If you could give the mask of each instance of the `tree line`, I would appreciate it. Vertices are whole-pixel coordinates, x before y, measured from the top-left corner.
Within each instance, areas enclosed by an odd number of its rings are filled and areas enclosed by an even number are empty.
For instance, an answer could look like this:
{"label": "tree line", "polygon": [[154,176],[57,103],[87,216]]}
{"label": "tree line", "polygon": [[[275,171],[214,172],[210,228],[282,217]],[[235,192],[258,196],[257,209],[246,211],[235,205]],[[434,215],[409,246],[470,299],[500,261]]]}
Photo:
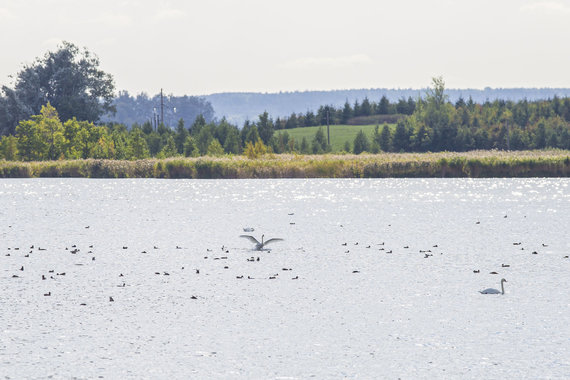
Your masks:
{"label": "tree line", "polygon": [[466,101],[461,98],[453,104],[449,102],[445,93],[444,80],[440,78],[433,78],[432,87],[428,89],[425,99],[418,99],[414,113],[409,117],[399,120],[394,128],[384,125],[381,130],[378,126],[371,141],[367,141],[365,136],[360,136],[358,143],[354,148],[354,152],[367,151],[375,152],[380,151],[392,152],[463,151],[482,149],[518,150],[551,148],[570,149],[570,98],[557,98],[532,102],[525,100],[516,102],[500,100],[478,104],[470,100]]}
{"label": "tree line", "polygon": [[409,96],[408,99],[402,98],[392,104],[384,94],[378,102],[370,101],[366,96],[360,103],[358,99],[352,104],[345,100],[344,107],[336,107],[332,105],[320,106],[316,112],[309,110],[305,113],[292,113],[290,116],[276,119],[275,124],[276,129],[291,129],[300,127],[323,126],[329,124],[361,124],[356,119],[361,118],[365,123],[368,116],[383,115],[393,115],[408,116],[414,113],[416,106],[416,101]]}
{"label": "tree line", "polygon": [[[113,104],[114,83],[112,77],[99,69],[97,56],[68,42],[55,52],[51,52],[27,66],[18,75],[14,88],[3,86],[0,104],[0,159],[28,161],[85,158],[136,159],[159,157],[234,154],[256,154],[269,150],[276,153],[295,152],[314,154],[330,152],[323,129],[319,128],[312,139],[296,140],[286,131],[291,128],[332,124],[347,124],[356,118],[367,118],[373,115],[398,115],[395,125],[378,123],[371,139],[361,131],[352,142],[347,141],[344,146],[345,152],[395,152],[462,151],[478,149],[495,149],[516,150],[553,148],[570,149],[570,98],[554,97],[548,100],[516,101],[499,100],[476,103],[472,98],[449,101],[442,77],[434,78],[424,97],[402,99],[392,103],[384,95],[377,103],[366,98],[350,104],[347,100],[343,107],[321,106],[316,110],[273,120],[265,111],[254,121],[246,121],[241,129],[225,120],[212,121],[213,110],[205,103],[195,107],[196,103],[187,98],[171,104],[190,112],[207,111],[197,115],[188,127],[184,118],[179,118],[175,128],[169,128],[154,118],[143,123],[101,123],[102,116],[115,110]],[[126,104],[136,104],[135,99],[122,92],[119,98]],[[136,100],[151,102],[149,98],[139,96]]]}
{"label": "tree line", "polygon": [[75,117],[62,122],[56,109],[49,103],[42,107],[39,114],[20,122],[16,128],[14,135],[3,136],[0,140],[0,159],[31,161],[68,159],[84,159],[91,158],[129,160],[153,157],[164,158],[176,156],[192,157],[207,155],[240,154],[257,146],[257,150],[266,151],[266,145],[275,141],[272,121],[267,113],[261,114],[258,123],[250,123],[240,130],[223,119],[219,122],[209,122],[200,114],[190,126],[186,127],[183,119],[179,119],[177,127],[173,129],[160,124],[156,127],[149,121],[142,124],[135,123],[129,129],[125,124],[111,123],[96,126],[93,122],[77,120]]}

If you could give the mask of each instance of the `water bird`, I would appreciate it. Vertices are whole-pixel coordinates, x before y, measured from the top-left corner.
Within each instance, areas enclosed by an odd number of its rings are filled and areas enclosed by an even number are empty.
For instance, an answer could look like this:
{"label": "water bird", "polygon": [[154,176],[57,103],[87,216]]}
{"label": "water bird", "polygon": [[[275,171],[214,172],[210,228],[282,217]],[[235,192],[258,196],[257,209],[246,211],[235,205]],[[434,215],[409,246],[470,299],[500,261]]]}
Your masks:
{"label": "water bird", "polygon": [[434,248],[438,247],[437,243],[436,245],[433,245]]}
{"label": "water bird", "polygon": [[128,247],[127,246],[123,246],[122,249],[128,249]]}
{"label": "water bird", "polygon": [[199,274],[200,272],[199,268],[198,270],[197,268],[195,271],[196,274]]}
{"label": "water bird", "polygon": [[291,279],[294,280],[295,280],[299,278],[300,277],[296,276]]}
{"label": "water bird", "polygon": [[533,251],[533,252],[531,253],[535,255],[539,253],[537,251]]}
{"label": "water bird", "polygon": [[346,246],[347,245],[346,241],[345,243],[342,243],[342,246]]}
{"label": "water bird", "polygon": [[474,224],[480,224],[480,221],[478,221]]}
{"label": "water bird", "polygon": [[241,235],[239,236],[249,240],[256,245],[254,249],[259,251],[263,250],[264,246],[272,242],[281,241],[285,239],[279,238],[273,238],[266,241],[264,241],[264,235],[262,235],[262,239],[260,243],[255,237],[254,237],[250,235]]}
{"label": "water bird", "polygon": [[24,271],[24,266],[21,266],[20,271]]}
{"label": "water bird", "polygon": [[27,254],[23,256],[27,258],[28,256],[29,258],[29,254]]}
{"label": "water bird", "polygon": [[247,227],[242,229],[244,230],[242,231],[247,232],[254,232],[254,228],[250,227]]}
{"label": "water bird", "polygon": [[352,273],[360,273],[360,271],[358,270],[353,270]]}
{"label": "water bird", "polygon": [[473,273],[480,273],[480,270],[473,270]]}
{"label": "water bird", "polygon": [[510,267],[510,265],[508,264],[502,264],[502,266],[503,268],[508,267]]}
{"label": "water bird", "polygon": [[294,213],[288,213],[288,215],[294,215]]}
{"label": "water bird", "polygon": [[520,245],[523,243],[519,242],[514,242],[513,245]]}
{"label": "water bird", "polygon": [[46,279],[45,275],[42,275],[42,280],[46,280]]}
{"label": "water bird", "polygon": [[548,247],[548,245],[543,243],[542,244],[543,247]]}
{"label": "water bird", "polygon": [[501,291],[497,290],[499,289],[489,288],[479,291],[482,294],[500,294],[504,295],[504,282],[507,282],[507,280],[503,278],[501,280]]}
{"label": "water bird", "polygon": [[190,297],[190,298],[195,300],[196,298],[197,300],[197,297],[193,295],[193,296]]}
{"label": "water bird", "polygon": [[499,273],[495,271],[491,271],[493,272],[490,272],[490,274],[494,274],[495,275]]}
{"label": "water bird", "polygon": [[239,276],[236,276],[237,279],[243,279],[243,275]]}
{"label": "water bird", "polygon": [[114,302],[114,300],[112,296],[109,297],[109,302]]}
{"label": "water bird", "polygon": [[405,246],[402,248],[407,249],[409,248],[409,246]]}
{"label": "water bird", "polygon": [[49,292],[44,294],[44,296],[51,296],[51,291]]}

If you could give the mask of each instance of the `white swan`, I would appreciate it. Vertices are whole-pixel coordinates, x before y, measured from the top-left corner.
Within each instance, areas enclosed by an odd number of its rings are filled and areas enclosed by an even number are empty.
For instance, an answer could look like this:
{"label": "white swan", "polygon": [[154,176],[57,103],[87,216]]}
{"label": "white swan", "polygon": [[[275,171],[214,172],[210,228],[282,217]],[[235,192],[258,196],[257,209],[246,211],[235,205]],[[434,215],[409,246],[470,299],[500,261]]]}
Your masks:
{"label": "white swan", "polygon": [[501,291],[497,290],[499,289],[489,288],[484,290],[478,291],[482,294],[500,294],[504,295],[504,282],[507,282],[507,280],[503,278],[502,280],[501,278]]}
{"label": "white swan", "polygon": [[260,251],[264,248],[264,246],[272,242],[285,240],[284,239],[278,238],[273,238],[266,241],[264,241],[264,235],[262,235],[262,239],[260,243],[255,237],[254,237],[250,235],[240,235],[240,237],[246,238],[250,240],[251,242],[255,244],[255,248],[253,249]]}

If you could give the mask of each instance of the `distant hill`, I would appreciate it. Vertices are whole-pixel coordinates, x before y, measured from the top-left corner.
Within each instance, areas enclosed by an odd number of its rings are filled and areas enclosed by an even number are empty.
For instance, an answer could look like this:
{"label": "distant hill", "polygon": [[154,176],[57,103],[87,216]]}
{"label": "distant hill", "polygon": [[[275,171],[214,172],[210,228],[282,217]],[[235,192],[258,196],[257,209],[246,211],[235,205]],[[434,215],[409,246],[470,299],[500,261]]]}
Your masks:
{"label": "distant hill", "polygon": [[[360,102],[366,97],[371,101],[377,102],[385,95],[391,103],[403,98],[411,97],[415,99],[426,94],[426,89],[353,89],[349,90],[315,91],[268,93],[219,93],[207,95],[201,97],[212,105],[218,120],[225,116],[227,120],[241,127],[246,120],[255,121],[262,112],[267,111],[272,118],[288,116],[292,113],[304,113],[309,110],[316,111],[320,106],[325,105],[341,106],[347,101],[353,105],[356,100]],[[447,89],[446,93],[453,103],[461,97],[467,100],[470,96],[477,103],[499,99],[517,101],[525,99],[532,100],[549,99],[555,96],[562,97],[570,96],[570,88],[486,88],[482,90],[472,89]]]}
{"label": "distant hill", "polygon": [[[124,124],[130,127],[135,123],[142,124],[146,122],[155,122],[157,117],[160,118],[161,106],[160,94],[150,97],[144,93],[132,97],[127,91],[119,92],[119,96],[115,98],[114,103],[117,111],[115,115],[107,115],[101,119],[104,122],[115,122]],[[182,117],[187,127],[191,125],[198,115],[202,114],[208,123],[214,118],[214,110],[212,106],[208,101],[201,97],[189,96],[178,96],[164,95],[163,100],[164,124],[172,128],[176,127],[178,122]]]}

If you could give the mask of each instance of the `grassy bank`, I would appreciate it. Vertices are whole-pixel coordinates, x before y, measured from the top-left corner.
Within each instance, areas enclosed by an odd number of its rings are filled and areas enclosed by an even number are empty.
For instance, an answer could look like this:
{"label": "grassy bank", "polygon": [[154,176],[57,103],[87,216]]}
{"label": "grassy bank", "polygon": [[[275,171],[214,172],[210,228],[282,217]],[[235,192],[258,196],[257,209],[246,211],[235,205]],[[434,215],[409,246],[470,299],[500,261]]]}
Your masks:
{"label": "grassy bank", "polygon": [[367,155],[270,155],[257,159],[248,159],[242,156],[154,159],[132,161],[98,160],[91,159],[85,160],[28,162],[0,161],[0,178],[67,177],[108,178],[373,178],[398,177],[570,177],[570,151],[550,150],[548,151],[524,151],[514,152],[492,151],[477,151],[462,153],[451,153],[447,152],[418,154],[411,153]]}
{"label": "grassy bank", "polygon": [[[376,125],[330,125],[330,132],[331,146],[333,152],[340,152],[344,150],[345,142],[348,142],[352,150],[355,137],[361,129],[371,142]],[[315,126],[317,127],[305,127],[276,131],[277,134],[285,131],[298,142],[301,142],[304,136],[306,138],[308,143],[310,144],[314,137],[317,131],[321,127]],[[327,130],[327,126],[322,126],[323,130],[326,137]],[[380,125],[380,132],[382,128],[382,125]],[[389,125],[393,128],[394,124]]]}

